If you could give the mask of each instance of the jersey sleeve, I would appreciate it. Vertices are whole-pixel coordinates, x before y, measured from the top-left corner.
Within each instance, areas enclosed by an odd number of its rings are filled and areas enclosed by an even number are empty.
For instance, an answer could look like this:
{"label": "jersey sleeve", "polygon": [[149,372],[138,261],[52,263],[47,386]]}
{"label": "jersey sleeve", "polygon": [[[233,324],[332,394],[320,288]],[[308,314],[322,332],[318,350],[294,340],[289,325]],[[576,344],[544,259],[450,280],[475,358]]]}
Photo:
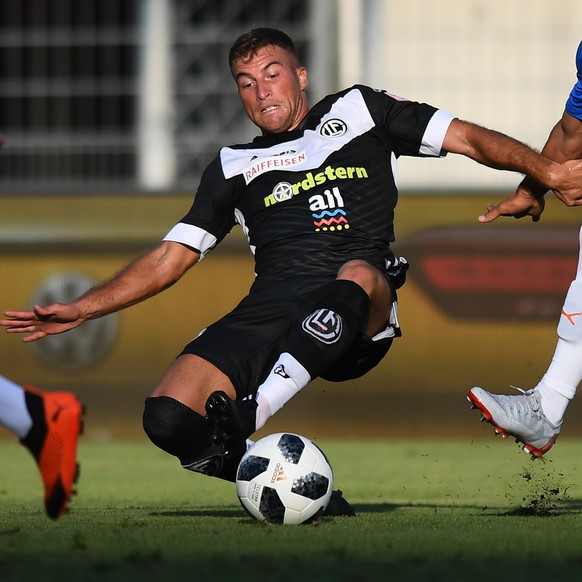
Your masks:
{"label": "jersey sleeve", "polygon": [[207,168],[203,174],[199,187],[190,210],[169,232],[163,240],[182,243],[194,249],[200,253],[201,259],[225,237],[235,224],[236,179],[226,180],[218,156]]}
{"label": "jersey sleeve", "polygon": [[565,107],[567,113],[576,118],[582,121],[582,41],[578,47],[576,56],[577,76],[577,82],[574,86],[570,94]]}
{"label": "jersey sleeve", "polygon": [[455,116],[443,110],[434,107],[428,104],[411,101],[387,92],[363,87],[362,91],[371,114],[378,127],[382,128],[391,148],[397,156],[436,157],[446,156],[447,152],[443,150],[442,145],[449,126]]}

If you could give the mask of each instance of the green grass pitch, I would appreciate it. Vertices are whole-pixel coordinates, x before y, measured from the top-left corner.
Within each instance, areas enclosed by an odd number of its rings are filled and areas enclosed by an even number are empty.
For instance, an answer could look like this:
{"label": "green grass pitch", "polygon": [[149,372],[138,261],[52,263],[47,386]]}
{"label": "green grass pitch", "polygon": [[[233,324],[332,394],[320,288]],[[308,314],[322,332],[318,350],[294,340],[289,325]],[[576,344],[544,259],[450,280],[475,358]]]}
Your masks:
{"label": "green grass pitch", "polygon": [[391,580],[472,581],[579,580],[582,567],[582,441],[559,441],[545,461],[531,461],[513,442],[492,439],[473,441],[318,441],[334,467],[335,483],[359,511],[356,518],[330,518],[299,526],[274,526],[254,521],[240,508],[233,485],[182,470],[176,461],[147,442],[105,443],[80,443],[81,477],[71,511],[56,522],[47,519],[41,507],[41,483],[32,459],[24,449],[9,439],[0,440],[0,581],[171,581],[185,580],[288,581]]}

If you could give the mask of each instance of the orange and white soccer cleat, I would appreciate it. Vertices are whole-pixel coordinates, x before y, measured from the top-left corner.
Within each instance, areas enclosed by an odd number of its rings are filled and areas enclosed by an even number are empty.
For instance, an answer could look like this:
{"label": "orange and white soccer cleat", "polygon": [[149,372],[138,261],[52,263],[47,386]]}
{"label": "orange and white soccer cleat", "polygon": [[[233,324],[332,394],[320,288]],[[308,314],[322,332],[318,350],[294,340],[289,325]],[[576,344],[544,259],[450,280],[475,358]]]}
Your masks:
{"label": "orange and white soccer cleat", "polygon": [[67,510],[68,503],[75,492],[73,488],[79,476],[79,467],[77,461],[77,451],[78,439],[83,429],[83,406],[75,395],[69,392],[43,392],[32,386],[25,386],[25,396],[29,412],[33,420],[33,426],[21,443],[30,450],[36,461],[42,477],[45,491],[44,502],[47,513],[51,518],[56,519]]}

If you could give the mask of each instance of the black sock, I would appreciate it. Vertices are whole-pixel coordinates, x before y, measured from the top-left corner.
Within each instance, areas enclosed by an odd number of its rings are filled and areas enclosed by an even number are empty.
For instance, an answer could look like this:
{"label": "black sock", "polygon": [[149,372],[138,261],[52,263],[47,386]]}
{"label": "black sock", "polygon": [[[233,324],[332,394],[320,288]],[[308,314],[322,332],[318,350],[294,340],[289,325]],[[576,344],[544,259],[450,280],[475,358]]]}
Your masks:
{"label": "black sock", "polygon": [[234,482],[239,461],[246,450],[246,440],[223,443],[217,437],[216,426],[213,422],[171,397],[162,396],[146,398],[143,419],[144,430],[153,443],[166,452],[177,457],[184,468],[207,475]]}
{"label": "black sock", "polygon": [[42,446],[46,437],[47,427],[45,416],[43,400],[41,396],[25,389],[25,402],[33,423],[30,430],[20,442],[29,449],[37,460],[40,455]]}

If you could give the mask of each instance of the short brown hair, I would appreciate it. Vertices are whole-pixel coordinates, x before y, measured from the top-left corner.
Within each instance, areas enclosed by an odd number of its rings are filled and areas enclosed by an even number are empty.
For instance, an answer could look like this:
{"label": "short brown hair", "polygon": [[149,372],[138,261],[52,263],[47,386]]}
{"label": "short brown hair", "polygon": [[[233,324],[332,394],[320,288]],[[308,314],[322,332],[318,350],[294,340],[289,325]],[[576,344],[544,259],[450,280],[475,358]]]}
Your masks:
{"label": "short brown hair", "polygon": [[299,61],[297,51],[294,43],[290,37],[285,33],[277,29],[263,27],[265,28],[256,28],[240,36],[233,44],[229,52],[229,65],[232,70],[234,62],[238,60],[247,61],[251,59],[261,49],[270,45],[278,46],[288,51]]}

